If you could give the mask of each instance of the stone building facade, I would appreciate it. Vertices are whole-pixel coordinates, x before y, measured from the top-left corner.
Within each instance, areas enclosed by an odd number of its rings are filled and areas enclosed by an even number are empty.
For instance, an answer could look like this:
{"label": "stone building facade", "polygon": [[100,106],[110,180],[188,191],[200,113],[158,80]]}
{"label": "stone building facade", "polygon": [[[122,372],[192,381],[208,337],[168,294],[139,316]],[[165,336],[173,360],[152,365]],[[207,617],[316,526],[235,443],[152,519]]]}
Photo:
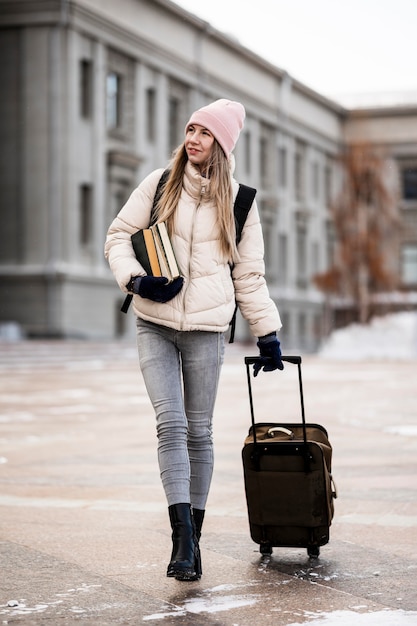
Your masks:
{"label": "stone building facade", "polygon": [[[102,254],[107,227],[134,187],[152,170],[167,164],[172,150],[182,139],[183,129],[191,111],[221,96],[243,102],[247,112],[246,125],[235,151],[237,180],[258,188],[258,199],[265,236],[267,276],[271,294],[278,304],[285,325],[281,334],[285,346],[314,351],[325,331],[323,323],[323,296],[312,284],[312,277],[327,267],[331,250],[331,228],[328,206],[338,182],[336,158],[346,141],[366,133],[372,140],[386,144],[397,160],[405,183],[404,209],[408,232],[402,251],[402,271],[407,282],[417,282],[416,182],[417,164],[417,108],[368,111],[368,115],[350,111],[315,92],[169,0],[42,0],[0,0],[0,25],[1,75],[0,118],[2,148],[0,174],[0,323],[17,322],[28,336],[103,338],[125,337],[134,333],[133,318],[119,312],[122,298]],[[239,319],[236,338],[248,339],[246,325]]]}

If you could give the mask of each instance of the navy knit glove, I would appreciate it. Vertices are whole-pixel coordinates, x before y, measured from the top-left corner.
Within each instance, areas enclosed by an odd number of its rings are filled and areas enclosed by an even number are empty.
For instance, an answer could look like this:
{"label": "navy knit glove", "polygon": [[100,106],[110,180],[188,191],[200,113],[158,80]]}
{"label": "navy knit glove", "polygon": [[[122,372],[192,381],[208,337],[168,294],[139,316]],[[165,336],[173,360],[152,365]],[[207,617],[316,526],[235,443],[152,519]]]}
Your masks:
{"label": "navy knit glove", "polygon": [[284,366],[281,357],[280,343],[276,336],[276,331],[269,334],[258,339],[257,345],[260,351],[259,360],[258,362],[254,364],[254,376],[256,377],[261,369],[265,372],[276,370],[276,369],[283,370]]}
{"label": "navy knit glove", "polygon": [[159,303],[164,303],[174,298],[180,291],[183,285],[183,277],[178,277],[171,282],[165,277],[144,276],[134,278],[132,285],[132,292],[139,295],[143,298],[146,298]]}

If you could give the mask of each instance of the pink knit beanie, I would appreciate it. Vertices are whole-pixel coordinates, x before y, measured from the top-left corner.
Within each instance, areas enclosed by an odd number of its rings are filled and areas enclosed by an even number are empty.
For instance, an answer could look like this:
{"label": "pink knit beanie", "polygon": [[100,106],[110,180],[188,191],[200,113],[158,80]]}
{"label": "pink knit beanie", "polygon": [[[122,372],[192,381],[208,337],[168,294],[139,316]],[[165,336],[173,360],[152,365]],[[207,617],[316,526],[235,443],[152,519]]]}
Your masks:
{"label": "pink knit beanie", "polygon": [[235,146],[244,123],[245,115],[245,109],[241,103],[225,99],[220,99],[212,103],[199,109],[192,114],[186,126],[186,130],[192,124],[197,124],[205,127],[211,132],[222,148],[228,158]]}

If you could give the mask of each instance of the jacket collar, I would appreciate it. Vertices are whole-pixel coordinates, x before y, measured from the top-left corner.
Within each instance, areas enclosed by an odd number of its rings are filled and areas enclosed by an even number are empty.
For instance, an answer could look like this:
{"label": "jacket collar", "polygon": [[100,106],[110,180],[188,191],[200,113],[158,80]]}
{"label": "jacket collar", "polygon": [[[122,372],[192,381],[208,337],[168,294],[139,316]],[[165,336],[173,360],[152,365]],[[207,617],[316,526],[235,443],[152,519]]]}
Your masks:
{"label": "jacket collar", "polygon": [[[203,177],[200,173],[199,169],[193,165],[190,161],[187,161],[184,173],[183,185],[187,193],[192,197],[199,198],[202,193],[206,192],[210,183],[210,179]],[[229,163],[231,175],[233,175],[235,168],[235,158],[232,153],[229,157]]]}
{"label": "jacket collar", "polygon": [[195,198],[199,198],[201,195],[207,188],[210,183],[210,180],[203,177],[200,173],[199,169],[194,166],[189,160],[185,167],[183,183],[185,190],[189,195]]}

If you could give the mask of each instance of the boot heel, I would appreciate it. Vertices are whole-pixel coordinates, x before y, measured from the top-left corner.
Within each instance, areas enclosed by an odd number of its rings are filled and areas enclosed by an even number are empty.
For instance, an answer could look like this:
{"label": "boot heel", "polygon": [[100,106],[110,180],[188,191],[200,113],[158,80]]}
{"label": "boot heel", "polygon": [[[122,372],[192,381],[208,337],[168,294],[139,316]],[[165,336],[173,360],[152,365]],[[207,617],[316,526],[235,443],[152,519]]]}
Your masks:
{"label": "boot heel", "polygon": [[201,509],[193,508],[193,519],[197,545],[198,543],[198,553],[196,557],[196,561],[195,566],[198,579],[200,579],[202,575],[202,571],[201,552],[199,545],[200,538],[201,536],[202,526],[205,514],[205,510]]}
{"label": "boot heel", "polygon": [[202,575],[201,553],[199,546],[200,545],[196,545],[195,560],[195,565],[196,579],[200,579]]}

